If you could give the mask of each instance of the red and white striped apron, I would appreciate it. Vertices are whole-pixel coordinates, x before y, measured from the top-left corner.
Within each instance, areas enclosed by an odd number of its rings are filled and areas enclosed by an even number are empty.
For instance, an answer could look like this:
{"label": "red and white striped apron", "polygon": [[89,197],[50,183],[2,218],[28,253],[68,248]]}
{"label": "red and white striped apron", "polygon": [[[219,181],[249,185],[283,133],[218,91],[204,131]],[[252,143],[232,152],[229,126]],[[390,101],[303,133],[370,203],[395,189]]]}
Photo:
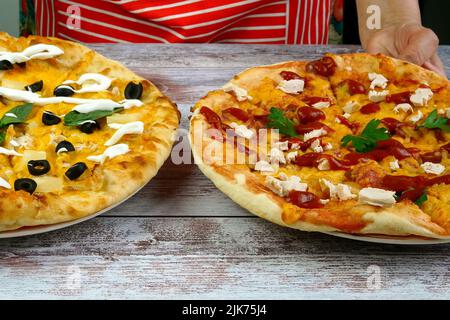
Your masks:
{"label": "red and white striped apron", "polygon": [[328,30],[332,4],[332,0],[176,0],[112,0],[108,1],[88,0],[35,0],[37,35],[54,36],[81,42],[131,42],[168,43],[191,42],[203,43],[210,42],[233,43],[298,44],[326,44],[328,40]]}

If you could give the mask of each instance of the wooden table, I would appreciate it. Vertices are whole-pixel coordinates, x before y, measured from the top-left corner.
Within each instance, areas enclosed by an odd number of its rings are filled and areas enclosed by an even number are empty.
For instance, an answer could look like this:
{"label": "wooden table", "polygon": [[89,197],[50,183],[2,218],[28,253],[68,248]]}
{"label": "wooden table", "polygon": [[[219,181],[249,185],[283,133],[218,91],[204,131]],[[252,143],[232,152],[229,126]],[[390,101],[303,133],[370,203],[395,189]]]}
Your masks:
{"label": "wooden table", "polygon": [[[280,227],[255,217],[236,205],[212,185],[194,165],[173,165],[169,159],[158,175],[139,193],[122,205],[94,219],[62,230],[24,238],[4,239],[0,240],[0,298],[86,298],[90,299],[119,298],[173,299],[180,298],[265,299],[394,298],[450,298],[450,264],[449,245],[411,246],[380,245],[341,239],[322,234],[301,232]],[[194,102],[210,90],[221,86],[235,74],[247,67],[288,60],[317,58],[324,52],[351,52],[359,49],[351,46],[323,47],[278,46],[186,45],[97,45],[92,47],[109,57],[123,62],[126,66],[154,82],[177,103],[183,113],[182,128],[187,128],[189,109]],[[440,47],[445,66],[450,66],[450,47]]]}

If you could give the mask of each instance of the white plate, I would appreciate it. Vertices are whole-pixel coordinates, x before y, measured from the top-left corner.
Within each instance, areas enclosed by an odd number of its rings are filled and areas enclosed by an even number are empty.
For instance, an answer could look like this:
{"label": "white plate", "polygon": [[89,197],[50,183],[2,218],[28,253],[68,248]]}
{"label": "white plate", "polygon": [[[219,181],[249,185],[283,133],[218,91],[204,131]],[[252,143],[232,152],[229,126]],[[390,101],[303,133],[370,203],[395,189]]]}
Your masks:
{"label": "white plate", "polygon": [[412,236],[408,237],[382,236],[384,235],[372,235],[368,236],[362,235],[356,235],[337,232],[323,232],[326,234],[343,238],[360,241],[376,243],[384,244],[417,245],[424,245],[439,244],[450,243],[450,239],[430,239]]}
{"label": "white plate", "polygon": [[59,223],[55,224],[38,226],[24,227],[16,230],[6,231],[0,232],[0,239],[5,238],[10,238],[28,236],[53,231],[74,225],[93,218],[110,210],[118,206],[133,196],[143,188],[147,184],[145,184],[134,192],[119,202],[114,204],[113,205],[93,214],[87,216],[82,218],[66,222]]}

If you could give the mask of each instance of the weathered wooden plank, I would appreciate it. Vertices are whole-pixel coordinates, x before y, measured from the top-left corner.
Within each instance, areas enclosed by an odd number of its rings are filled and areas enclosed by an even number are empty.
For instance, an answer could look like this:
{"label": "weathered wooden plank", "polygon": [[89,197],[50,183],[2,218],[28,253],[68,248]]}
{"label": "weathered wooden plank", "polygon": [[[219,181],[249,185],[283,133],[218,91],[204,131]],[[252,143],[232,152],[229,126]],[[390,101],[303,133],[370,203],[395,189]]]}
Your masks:
{"label": "weathered wooden plank", "polygon": [[[259,219],[243,218],[100,218],[73,227],[51,233],[24,238],[0,240],[0,298],[173,298],[251,298],[283,299],[288,298],[383,298],[387,299],[410,298],[450,298],[450,259],[447,246],[408,247],[362,243],[311,233],[304,233],[279,227]],[[379,282],[371,280],[376,272],[380,272]]]}
{"label": "weathered wooden plank", "polygon": [[326,52],[345,53],[360,50],[359,46],[326,46],[320,45],[316,46],[278,45],[240,45],[218,44],[172,44],[168,45],[160,44],[140,44],[132,45],[116,44],[112,45],[108,44],[89,45],[88,46],[111,58],[120,61],[129,67],[139,69],[146,65],[150,67],[167,67],[176,66],[180,68],[195,68],[212,67],[216,68],[239,67],[274,63],[282,61],[297,59],[314,59],[321,56]]}
{"label": "weathered wooden plank", "polygon": [[237,205],[221,192],[215,188],[212,182],[204,176],[194,164],[188,165],[174,165],[169,159],[159,172],[156,177],[132,198],[114,209],[105,213],[106,216],[220,216],[248,216],[251,214]]}
{"label": "weathered wooden plank", "polygon": [[[242,67],[274,63],[289,60],[308,60],[317,58],[327,52],[340,53],[345,53],[361,51],[360,46],[348,45],[336,45],[332,46],[320,45],[315,46],[309,45],[252,45],[218,44],[172,44],[168,45],[160,44],[138,44],[134,45],[122,44],[109,45],[109,44],[88,45],[101,53],[109,57],[120,61],[132,69],[139,70],[144,64],[153,67],[167,67],[176,66],[180,68],[189,67],[196,67],[198,68],[209,67],[225,68],[230,67]],[[450,46],[439,46],[439,53],[447,69],[450,68]]]}
{"label": "weathered wooden plank", "polygon": [[184,68],[182,73],[179,68],[175,67],[165,68],[150,68],[144,67],[139,69],[138,73],[145,78],[151,80],[165,94],[178,104],[192,105],[210,91],[221,87],[235,75],[245,69],[240,67],[214,68]]}

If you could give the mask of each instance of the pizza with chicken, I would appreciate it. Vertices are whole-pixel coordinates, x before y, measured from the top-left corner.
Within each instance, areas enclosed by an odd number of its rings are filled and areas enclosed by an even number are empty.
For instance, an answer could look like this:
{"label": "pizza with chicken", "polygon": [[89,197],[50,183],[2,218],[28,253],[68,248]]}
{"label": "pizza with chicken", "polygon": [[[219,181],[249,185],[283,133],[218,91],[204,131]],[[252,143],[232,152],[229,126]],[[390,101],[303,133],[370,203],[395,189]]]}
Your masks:
{"label": "pizza with chicken", "polygon": [[0,231],[71,221],[97,212],[122,201],[148,182],[155,174],[169,155],[179,121],[179,114],[175,104],[166,97],[150,82],[140,77],[119,64],[79,44],[54,38],[37,37],[15,38],[0,32]]}
{"label": "pizza with chicken", "polygon": [[450,89],[448,80],[416,65],[381,55],[353,54],[328,54],[318,60],[288,62],[248,69],[237,75],[222,88],[211,92],[195,104],[191,120],[190,139],[195,160],[202,171],[221,190],[233,200],[256,215],[281,225],[307,231],[339,232],[356,234],[396,236],[414,236],[430,238],[450,238],[450,121]]}

